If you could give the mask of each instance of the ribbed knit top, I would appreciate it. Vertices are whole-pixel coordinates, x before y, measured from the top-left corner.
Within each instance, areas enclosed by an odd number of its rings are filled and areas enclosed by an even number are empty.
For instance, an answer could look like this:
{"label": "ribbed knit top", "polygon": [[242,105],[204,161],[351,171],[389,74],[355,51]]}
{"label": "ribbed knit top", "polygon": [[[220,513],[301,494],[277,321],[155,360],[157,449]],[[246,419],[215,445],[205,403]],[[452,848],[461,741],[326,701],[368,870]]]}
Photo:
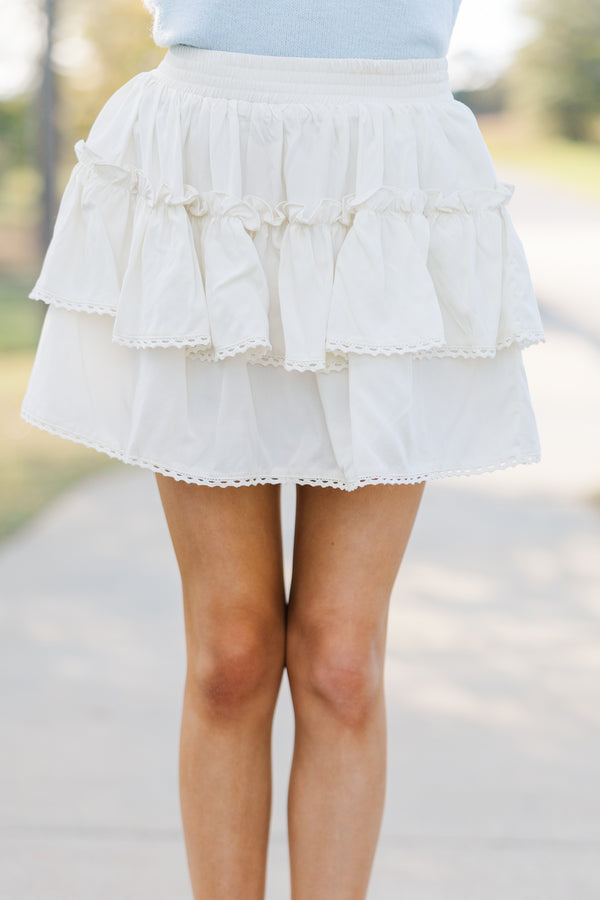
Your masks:
{"label": "ribbed knit top", "polygon": [[253,0],[143,0],[154,15],[153,38],[158,46],[168,47],[178,43],[202,48],[281,56],[396,59],[419,58],[437,58],[446,56],[461,0]]}

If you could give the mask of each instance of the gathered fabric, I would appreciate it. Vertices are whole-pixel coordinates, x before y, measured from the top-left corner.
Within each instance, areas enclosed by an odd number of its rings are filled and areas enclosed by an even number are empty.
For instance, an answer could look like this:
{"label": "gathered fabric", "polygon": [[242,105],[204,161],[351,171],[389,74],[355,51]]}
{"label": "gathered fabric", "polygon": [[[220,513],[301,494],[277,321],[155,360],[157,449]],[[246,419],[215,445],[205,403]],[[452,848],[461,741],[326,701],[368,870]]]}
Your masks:
{"label": "gathered fabric", "polygon": [[515,186],[499,181],[472,112],[450,93],[446,59],[375,60],[273,57],[174,46],[156,69],[136,75],[106,102],[87,137],[75,145],[77,160],[63,195],[52,240],[31,297],[50,305],[21,415],[29,421],[123,459],[199,483],[233,484],[291,480],[352,488],[365,483],[402,482],[480,471],[540,459],[539,440],[520,349],[546,339],[523,248],[507,209]]}

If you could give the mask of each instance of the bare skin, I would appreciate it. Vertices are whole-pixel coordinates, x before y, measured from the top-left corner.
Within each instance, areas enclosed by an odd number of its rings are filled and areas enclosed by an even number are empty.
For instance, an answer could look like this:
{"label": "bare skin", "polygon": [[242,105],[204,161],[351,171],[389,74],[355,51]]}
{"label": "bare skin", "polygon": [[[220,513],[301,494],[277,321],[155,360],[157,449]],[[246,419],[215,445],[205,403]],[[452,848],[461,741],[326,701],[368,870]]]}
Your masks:
{"label": "bare skin", "polygon": [[386,773],[386,727],[383,677],[389,598],[417,513],[425,484],[367,486],[348,492],[330,488],[298,486],[292,583],[287,609],[283,573],[278,485],[221,488],[190,485],[157,474],[157,482],[182,578],[187,656],[187,666],[180,740],[180,804],[194,900],[264,900],[271,792],[271,729],[283,668],[287,667],[295,715],[295,744],[287,798],[292,900],[361,900],[365,898],[383,814]]}

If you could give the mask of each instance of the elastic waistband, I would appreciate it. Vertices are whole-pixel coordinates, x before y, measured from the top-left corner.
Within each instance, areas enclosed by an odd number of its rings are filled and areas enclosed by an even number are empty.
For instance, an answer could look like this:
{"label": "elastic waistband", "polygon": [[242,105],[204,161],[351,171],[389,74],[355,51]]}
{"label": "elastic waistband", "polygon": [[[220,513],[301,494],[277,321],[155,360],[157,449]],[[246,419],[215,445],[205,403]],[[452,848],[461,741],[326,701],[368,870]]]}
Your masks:
{"label": "elastic waistband", "polygon": [[211,96],[273,103],[317,99],[321,102],[336,102],[369,98],[408,100],[449,100],[453,97],[449,86],[447,58],[413,59],[370,59],[276,56],[200,48],[184,45],[171,46],[154,72],[156,77],[169,81],[183,90],[190,90]]}

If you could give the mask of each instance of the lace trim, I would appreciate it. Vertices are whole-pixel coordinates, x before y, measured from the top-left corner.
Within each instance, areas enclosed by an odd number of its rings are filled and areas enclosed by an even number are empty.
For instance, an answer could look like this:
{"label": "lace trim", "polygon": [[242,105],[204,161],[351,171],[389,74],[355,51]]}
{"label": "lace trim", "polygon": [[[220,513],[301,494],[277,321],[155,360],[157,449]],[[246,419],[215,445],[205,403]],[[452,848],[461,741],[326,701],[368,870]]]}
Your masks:
{"label": "lace trim", "polygon": [[421,351],[431,350],[444,347],[444,343],[443,339],[431,339],[417,342],[413,344],[391,345],[367,345],[358,341],[347,341],[334,339],[326,341],[326,350],[336,352],[372,355],[382,355],[389,356],[395,354],[415,353]]}
{"label": "lace trim", "polygon": [[[379,356],[386,356],[411,354],[416,359],[421,360],[435,358],[494,358],[499,350],[505,349],[516,343],[522,348],[541,342],[546,342],[544,332],[530,331],[516,334],[499,342],[495,348],[456,348],[446,347],[440,342],[426,342],[419,344],[388,347],[367,347],[349,342],[334,341],[327,344],[327,352],[340,358],[336,360],[328,359],[324,364],[321,360],[313,361],[290,361],[281,356],[265,355],[259,353],[247,355],[246,361],[252,364],[268,365],[282,367],[287,371],[301,371],[324,372],[342,371],[348,368],[348,354]],[[191,347],[186,350],[188,356],[208,361],[219,359],[213,353]],[[241,345],[241,353],[246,349]]]}
{"label": "lace trim", "polygon": [[414,354],[416,359],[442,358],[450,357],[455,358],[494,358],[499,350],[505,349],[516,343],[523,349],[537,343],[546,343],[546,338],[544,332],[536,331],[519,332],[497,343],[495,348],[484,349],[480,348],[456,348],[444,347],[440,350],[419,351]]}
{"label": "lace trim", "polygon": [[[343,355],[345,364],[347,354],[383,356],[412,354],[418,359],[435,357],[494,358],[497,351],[508,347],[516,342],[525,347],[535,343],[546,341],[545,335],[537,330],[515,334],[497,343],[495,347],[481,348],[446,347],[442,340],[420,342],[416,344],[367,346],[359,343],[340,341],[329,341],[326,346],[326,351],[338,355]],[[187,355],[210,361],[219,360],[246,352],[251,349],[270,350],[273,345],[261,338],[249,338],[218,350],[213,348],[210,337],[200,336],[192,336],[181,339],[175,338],[156,338],[130,339],[119,336],[112,339],[117,343],[137,349],[168,348],[186,348]],[[308,361],[304,360],[289,361],[286,357],[260,354],[251,355],[253,361],[271,365],[283,366],[286,370],[303,370],[319,371],[325,367],[321,360]],[[333,362],[325,365],[329,367],[338,365]]]}
{"label": "lace trim", "polygon": [[[343,357],[338,361],[327,361],[324,366],[322,361],[290,361],[281,356],[248,353],[246,361],[263,365],[281,366],[288,371],[340,371],[347,368],[347,354],[361,354],[390,356],[394,354],[411,354],[417,359],[442,358],[494,358],[497,351],[517,343],[523,348],[538,343],[546,343],[544,331],[517,332],[497,343],[495,348],[471,348],[447,347],[439,340],[392,346],[363,345],[358,342],[336,340],[327,342],[326,352]],[[249,338],[241,342],[216,350],[212,346],[211,338],[203,335],[182,338],[168,337],[126,338],[120,336],[112,338],[115,343],[135,349],[177,348],[186,350],[188,356],[209,361],[217,361],[256,349],[268,351],[272,345],[263,338]],[[76,312],[95,313],[116,316],[116,310],[105,306],[65,300],[35,287],[29,295],[31,299],[42,301],[54,306]]]}
{"label": "lace trim", "polygon": [[[249,349],[243,359],[250,364],[281,367],[288,371],[302,371],[323,372],[340,371],[346,369],[348,365],[347,359],[342,357],[337,360],[327,360],[324,364],[322,360],[297,360],[291,361],[282,356],[266,355],[260,352],[260,347],[256,352],[252,352],[253,346],[249,343]],[[192,358],[200,359],[201,361],[212,362],[224,358],[211,351],[206,352],[202,349],[188,348],[185,353]],[[233,356],[238,354],[231,353],[227,355]],[[245,348],[241,350],[242,354]]]}
{"label": "lace trim", "polygon": [[[340,362],[328,361],[323,365],[322,361],[289,361],[283,356],[265,356],[261,354],[248,354],[248,362],[265,365],[281,366],[288,371],[340,371],[347,367],[347,354],[390,355],[411,353],[417,359],[442,358],[494,358],[497,351],[517,343],[523,348],[547,341],[544,332],[529,331],[517,333],[497,343],[495,348],[466,348],[446,347],[441,340],[391,346],[363,345],[357,342],[335,340],[328,342],[326,350],[334,354],[344,354]],[[211,346],[211,338],[203,335],[181,338],[167,337],[127,338],[119,336],[113,339],[117,344],[136,349],[175,348],[186,350],[187,355],[207,361],[216,361],[237,355],[256,348],[266,350],[271,349],[271,343],[261,338],[250,338],[236,344],[216,350]],[[65,300],[35,287],[28,297],[71,311],[102,314],[115,316],[116,310],[105,306]]]}
{"label": "lace trim", "polygon": [[29,299],[41,301],[53,306],[62,308],[76,312],[97,313],[101,315],[109,315],[115,317],[116,313],[116,307],[82,301],[71,301],[57,296],[56,294],[45,291],[36,286],[28,295]]}
{"label": "lace trim", "polygon": [[350,491],[362,486],[380,484],[412,484],[428,480],[464,475],[482,474],[523,464],[531,464],[541,461],[541,453],[537,451],[519,456],[513,456],[482,466],[468,466],[451,469],[430,471],[418,474],[389,476],[379,475],[365,475],[350,481],[313,476],[293,475],[277,476],[255,475],[217,476],[195,476],[166,467],[144,458],[130,455],[118,450],[112,449],[101,443],[54,426],[34,416],[22,408],[19,414],[26,422],[42,430],[57,436],[83,445],[117,459],[124,463],[148,469],[176,480],[194,484],[221,487],[292,483],[335,488]]}
{"label": "lace trim", "polygon": [[269,365],[283,368],[287,371],[298,371],[325,372],[323,373],[342,371],[348,368],[348,361],[345,357],[340,357],[336,360],[328,359],[324,365],[322,361],[299,361],[289,362],[285,358],[280,356],[276,357],[259,357],[251,362],[254,364]]}
{"label": "lace trim", "polygon": [[[136,349],[175,348],[181,349],[185,348],[188,355],[203,357],[206,353],[206,358],[212,360],[219,360],[239,354],[253,348],[262,348],[267,350],[271,348],[270,342],[262,338],[249,338],[232,345],[216,349],[212,348],[212,341],[210,337],[202,336],[197,338],[193,336],[182,338],[127,338],[120,336],[113,336],[113,341],[117,344]],[[210,348],[208,354],[206,348]]]}

